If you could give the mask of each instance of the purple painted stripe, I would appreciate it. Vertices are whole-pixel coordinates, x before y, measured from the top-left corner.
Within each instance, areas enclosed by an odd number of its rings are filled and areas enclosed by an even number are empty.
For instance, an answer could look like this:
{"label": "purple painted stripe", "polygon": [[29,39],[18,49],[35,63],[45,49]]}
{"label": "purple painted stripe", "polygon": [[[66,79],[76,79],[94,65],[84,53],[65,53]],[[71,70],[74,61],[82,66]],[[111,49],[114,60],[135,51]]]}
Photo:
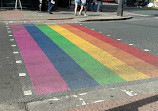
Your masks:
{"label": "purple painted stripe", "polygon": [[31,79],[35,89],[36,93],[36,94],[40,95],[45,94],[62,91],[70,90],[69,86],[66,83],[60,75],[53,65],[49,60],[45,54],[40,48],[31,36],[24,27],[25,26],[12,26],[13,28],[13,33],[18,45],[24,61]]}

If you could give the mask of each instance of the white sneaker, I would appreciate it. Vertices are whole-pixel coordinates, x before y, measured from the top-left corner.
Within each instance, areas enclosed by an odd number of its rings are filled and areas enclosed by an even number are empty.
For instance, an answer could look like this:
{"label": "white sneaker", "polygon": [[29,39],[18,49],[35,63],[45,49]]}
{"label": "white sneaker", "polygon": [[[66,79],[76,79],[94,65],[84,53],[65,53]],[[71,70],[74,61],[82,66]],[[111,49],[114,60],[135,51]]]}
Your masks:
{"label": "white sneaker", "polygon": [[84,16],[89,16],[86,14],[84,14]]}
{"label": "white sneaker", "polygon": [[79,16],[81,16],[81,13],[79,11]]}

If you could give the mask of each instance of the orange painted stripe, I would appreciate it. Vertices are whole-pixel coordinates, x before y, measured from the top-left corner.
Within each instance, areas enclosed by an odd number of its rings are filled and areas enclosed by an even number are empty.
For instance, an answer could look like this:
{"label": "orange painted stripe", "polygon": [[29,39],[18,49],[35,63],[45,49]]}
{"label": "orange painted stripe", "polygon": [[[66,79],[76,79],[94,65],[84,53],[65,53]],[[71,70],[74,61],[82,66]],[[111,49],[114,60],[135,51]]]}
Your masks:
{"label": "orange painted stripe", "polygon": [[98,39],[97,39],[90,35],[67,24],[59,24],[59,25],[73,33],[87,41],[93,44],[103,50],[109,53],[115,57],[126,63],[131,66],[143,73],[151,77],[158,77],[158,68],[152,65],[147,63],[140,59],[122,50],[109,44],[102,41]]}

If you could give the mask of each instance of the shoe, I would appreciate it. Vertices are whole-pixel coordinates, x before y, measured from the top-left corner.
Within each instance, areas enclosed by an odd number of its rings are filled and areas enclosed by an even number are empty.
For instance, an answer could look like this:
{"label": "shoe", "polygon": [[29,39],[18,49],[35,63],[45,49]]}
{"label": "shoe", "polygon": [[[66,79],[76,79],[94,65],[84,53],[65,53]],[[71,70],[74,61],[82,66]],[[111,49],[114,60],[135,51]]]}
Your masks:
{"label": "shoe", "polygon": [[49,14],[54,14],[51,12],[49,12]]}
{"label": "shoe", "polygon": [[81,16],[81,13],[79,13],[79,16]]}
{"label": "shoe", "polygon": [[86,14],[84,14],[84,16],[89,16]]}

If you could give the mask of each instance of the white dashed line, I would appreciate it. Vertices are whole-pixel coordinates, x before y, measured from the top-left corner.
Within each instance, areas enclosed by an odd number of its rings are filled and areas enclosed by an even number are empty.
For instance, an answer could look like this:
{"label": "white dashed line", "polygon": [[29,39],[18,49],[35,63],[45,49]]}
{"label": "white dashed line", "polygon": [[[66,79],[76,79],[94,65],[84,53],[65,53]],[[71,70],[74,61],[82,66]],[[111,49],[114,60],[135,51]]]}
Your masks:
{"label": "white dashed line", "polygon": [[52,101],[59,101],[61,99],[55,98],[51,99],[48,100]]}
{"label": "white dashed line", "polygon": [[144,51],[148,52],[149,50],[148,49],[144,49]]}
{"label": "white dashed line", "polygon": [[30,90],[26,91],[24,91],[24,95],[29,96],[27,95],[32,95],[32,91]]}
{"label": "white dashed line", "polygon": [[26,75],[26,73],[19,73],[20,78],[21,77],[25,77]]}
{"label": "white dashed line", "polygon": [[15,54],[16,54],[20,53],[17,51],[12,52]]}
{"label": "white dashed line", "polygon": [[77,97],[77,95],[72,95],[72,97]]}
{"label": "white dashed line", "polygon": [[10,41],[14,41],[14,39],[10,39]]}
{"label": "white dashed line", "polygon": [[11,45],[12,47],[16,47],[16,45]]}
{"label": "white dashed line", "polygon": [[97,103],[105,101],[106,100],[100,100],[96,101],[91,103]]}
{"label": "white dashed line", "polygon": [[88,93],[80,93],[82,94],[78,94],[81,95],[86,95]]}
{"label": "white dashed line", "polygon": [[133,44],[128,44],[131,46],[133,46]]}
{"label": "white dashed line", "polygon": [[109,36],[111,35],[106,35]]}
{"label": "white dashed line", "polygon": [[22,63],[22,60],[17,60],[16,63],[18,64]]}
{"label": "white dashed line", "polygon": [[9,35],[10,37],[14,35]]}
{"label": "white dashed line", "polygon": [[90,29],[93,30],[95,29]]}
{"label": "white dashed line", "polygon": [[119,41],[122,39],[117,39]]}
{"label": "white dashed line", "polygon": [[8,31],[8,33],[11,33],[11,31]]}

